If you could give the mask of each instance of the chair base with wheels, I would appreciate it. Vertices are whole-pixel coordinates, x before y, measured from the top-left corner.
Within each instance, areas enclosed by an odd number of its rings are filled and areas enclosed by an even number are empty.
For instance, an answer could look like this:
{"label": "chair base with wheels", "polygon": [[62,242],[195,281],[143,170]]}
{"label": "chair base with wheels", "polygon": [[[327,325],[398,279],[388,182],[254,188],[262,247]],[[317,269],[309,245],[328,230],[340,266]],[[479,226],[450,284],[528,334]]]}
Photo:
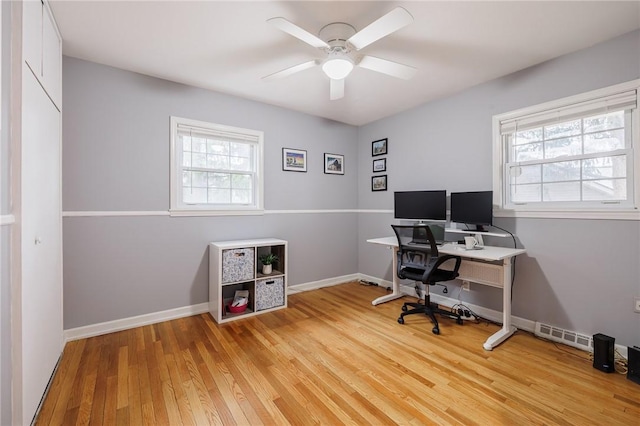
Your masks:
{"label": "chair base with wheels", "polygon": [[434,325],[432,332],[437,335],[440,334],[439,324],[435,315],[438,314],[450,318],[455,319],[457,324],[463,325],[462,317],[456,313],[442,309],[436,304],[430,302],[430,297],[427,293],[425,297],[425,303],[405,302],[402,307],[402,312],[397,320],[400,325],[405,323],[404,317],[408,315],[417,314],[424,314],[429,317]]}

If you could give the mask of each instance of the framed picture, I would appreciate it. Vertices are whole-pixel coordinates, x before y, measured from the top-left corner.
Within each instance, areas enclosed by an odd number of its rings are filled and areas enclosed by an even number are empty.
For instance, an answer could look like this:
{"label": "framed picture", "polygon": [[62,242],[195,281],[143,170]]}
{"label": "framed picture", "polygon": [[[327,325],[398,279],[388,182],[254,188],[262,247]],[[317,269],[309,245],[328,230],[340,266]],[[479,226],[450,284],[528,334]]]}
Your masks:
{"label": "framed picture", "polygon": [[381,159],[373,160],[373,171],[374,173],[387,171],[386,170],[386,158]]}
{"label": "framed picture", "polygon": [[282,161],[282,168],[284,171],[288,171],[307,172],[307,151],[287,148],[283,148],[282,151],[283,156]]}
{"label": "framed picture", "polygon": [[344,155],[325,153],[324,156],[324,174],[339,174],[344,175]]}
{"label": "framed picture", "polygon": [[383,139],[377,140],[372,142],[372,156],[375,156],[384,155],[388,153],[388,148],[387,150],[388,141],[386,137],[385,139]]}
{"label": "framed picture", "polygon": [[372,176],[372,178],[371,187],[372,191],[386,191],[387,189],[387,175],[382,175],[378,176]]}

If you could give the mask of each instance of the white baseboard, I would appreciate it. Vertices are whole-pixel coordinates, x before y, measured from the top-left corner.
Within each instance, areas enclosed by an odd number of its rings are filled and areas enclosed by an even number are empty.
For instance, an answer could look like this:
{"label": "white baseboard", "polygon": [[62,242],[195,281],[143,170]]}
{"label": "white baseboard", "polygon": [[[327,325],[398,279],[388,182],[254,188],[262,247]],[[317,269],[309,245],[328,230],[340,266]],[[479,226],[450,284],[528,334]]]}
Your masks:
{"label": "white baseboard", "polygon": [[[200,304],[132,317],[95,324],[64,330],[64,338],[65,342],[87,338],[133,328],[156,323],[199,314],[209,311],[209,304],[206,302]],[[351,274],[318,281],[289,286],[287,290],[288,294],[292,294],[340,284],[351,281],[358,280],[361,274]]]}
{"label": "white baseboard", "polygon": [[95,324],[69,329],[64,331],[64,336],[65,342],[101,335],[156,323],[185,317],[204,313],[210,311],[208,302],[163,311],[132,317]]}
{"label": "white baseboard", "polygon": [[[200,304],[132,317],[70,329],[64,331],[65,342],[91,337],[151,324],[208,312],[208,302]],[[392,282],[363,274],[357,273],[289,286],[286,291],[289,295],[336,285],[351,281],[362,280],[375,283],[383,287],[392,287]],[[487,319],[498,322],[502,322],[502,312],[489,309],[479,306],[463,302],[477,314]],[[523,330],[534,332],[536,322],[512,316],[513,325]],[[431,300],[449,308],[460,301],[432,293]],[[400,285],[401,292],[410,296],[415,296],[415,289],[411,286]]]}
{"label": "white baseboard", "polygon": [[286,289],[288,294],[295,294],[300,292],[313,290],[336,285],[351,281],[359,280],[362,274],[351,274],[312,282],[304,283],[290,286]]}

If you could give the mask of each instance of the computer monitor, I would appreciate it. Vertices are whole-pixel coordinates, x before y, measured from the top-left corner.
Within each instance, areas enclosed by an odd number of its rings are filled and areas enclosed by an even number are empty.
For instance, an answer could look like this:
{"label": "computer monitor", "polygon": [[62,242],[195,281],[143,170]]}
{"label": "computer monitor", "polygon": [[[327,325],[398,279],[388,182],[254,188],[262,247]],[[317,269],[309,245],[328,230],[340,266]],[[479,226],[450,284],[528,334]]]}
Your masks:
{"label": "computer monitor", "polygon": [[475,231],[482,232],[486,231],[484,226],[488,225],[492,225],[493,213],[493,191],[478,191],[476,192],[455,192],[451,193],[451,214],[450,218],[452,222],[462,223],[475,226]]}
{"label": "computer monitor", "polygon": [[394,217],[397,219],[409,219],[429,222],[446,221],[446,190],[426,190],[424,191],[400,191],[394,192]]}

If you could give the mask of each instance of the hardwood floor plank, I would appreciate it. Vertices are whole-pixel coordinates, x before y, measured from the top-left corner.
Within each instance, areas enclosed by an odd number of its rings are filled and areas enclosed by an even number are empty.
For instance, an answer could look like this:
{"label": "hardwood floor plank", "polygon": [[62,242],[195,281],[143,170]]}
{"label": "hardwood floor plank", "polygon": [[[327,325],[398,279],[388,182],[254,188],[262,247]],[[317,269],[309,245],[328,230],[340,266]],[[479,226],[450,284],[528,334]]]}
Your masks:
{"label": "hardwood floor plank", "polygon": [[208,313],[68,343],[37,420],[36,425],[252,425],[397,425],[528,425],[532,424],[563,425],[605,424],[609,426],[636,425],[640,416],[640,387],[619,374],[606,374],[592,368],[588,353],[543,340],[521,330],[492,351],[485,351],[481,344],[499,328],[493,324],[466,322],[461,326],[445,318],[441,322],[441,335],[433,335],[428,317],[412,315],[403,326],[396,322],[403,300],[416,300],[408,297],[372,307],[371,300],[386,293],[383,288],[349,283],[289,296],[289,308],[228,323],[216,325]]}
{"label": "hardwood floor plank", "polygon": [[129,385],[128,374],[129,370],[128,359],[128,346],[121,346],[118,352],[117,375],[117,402],[116,409],[120,409],[128,406]]}

